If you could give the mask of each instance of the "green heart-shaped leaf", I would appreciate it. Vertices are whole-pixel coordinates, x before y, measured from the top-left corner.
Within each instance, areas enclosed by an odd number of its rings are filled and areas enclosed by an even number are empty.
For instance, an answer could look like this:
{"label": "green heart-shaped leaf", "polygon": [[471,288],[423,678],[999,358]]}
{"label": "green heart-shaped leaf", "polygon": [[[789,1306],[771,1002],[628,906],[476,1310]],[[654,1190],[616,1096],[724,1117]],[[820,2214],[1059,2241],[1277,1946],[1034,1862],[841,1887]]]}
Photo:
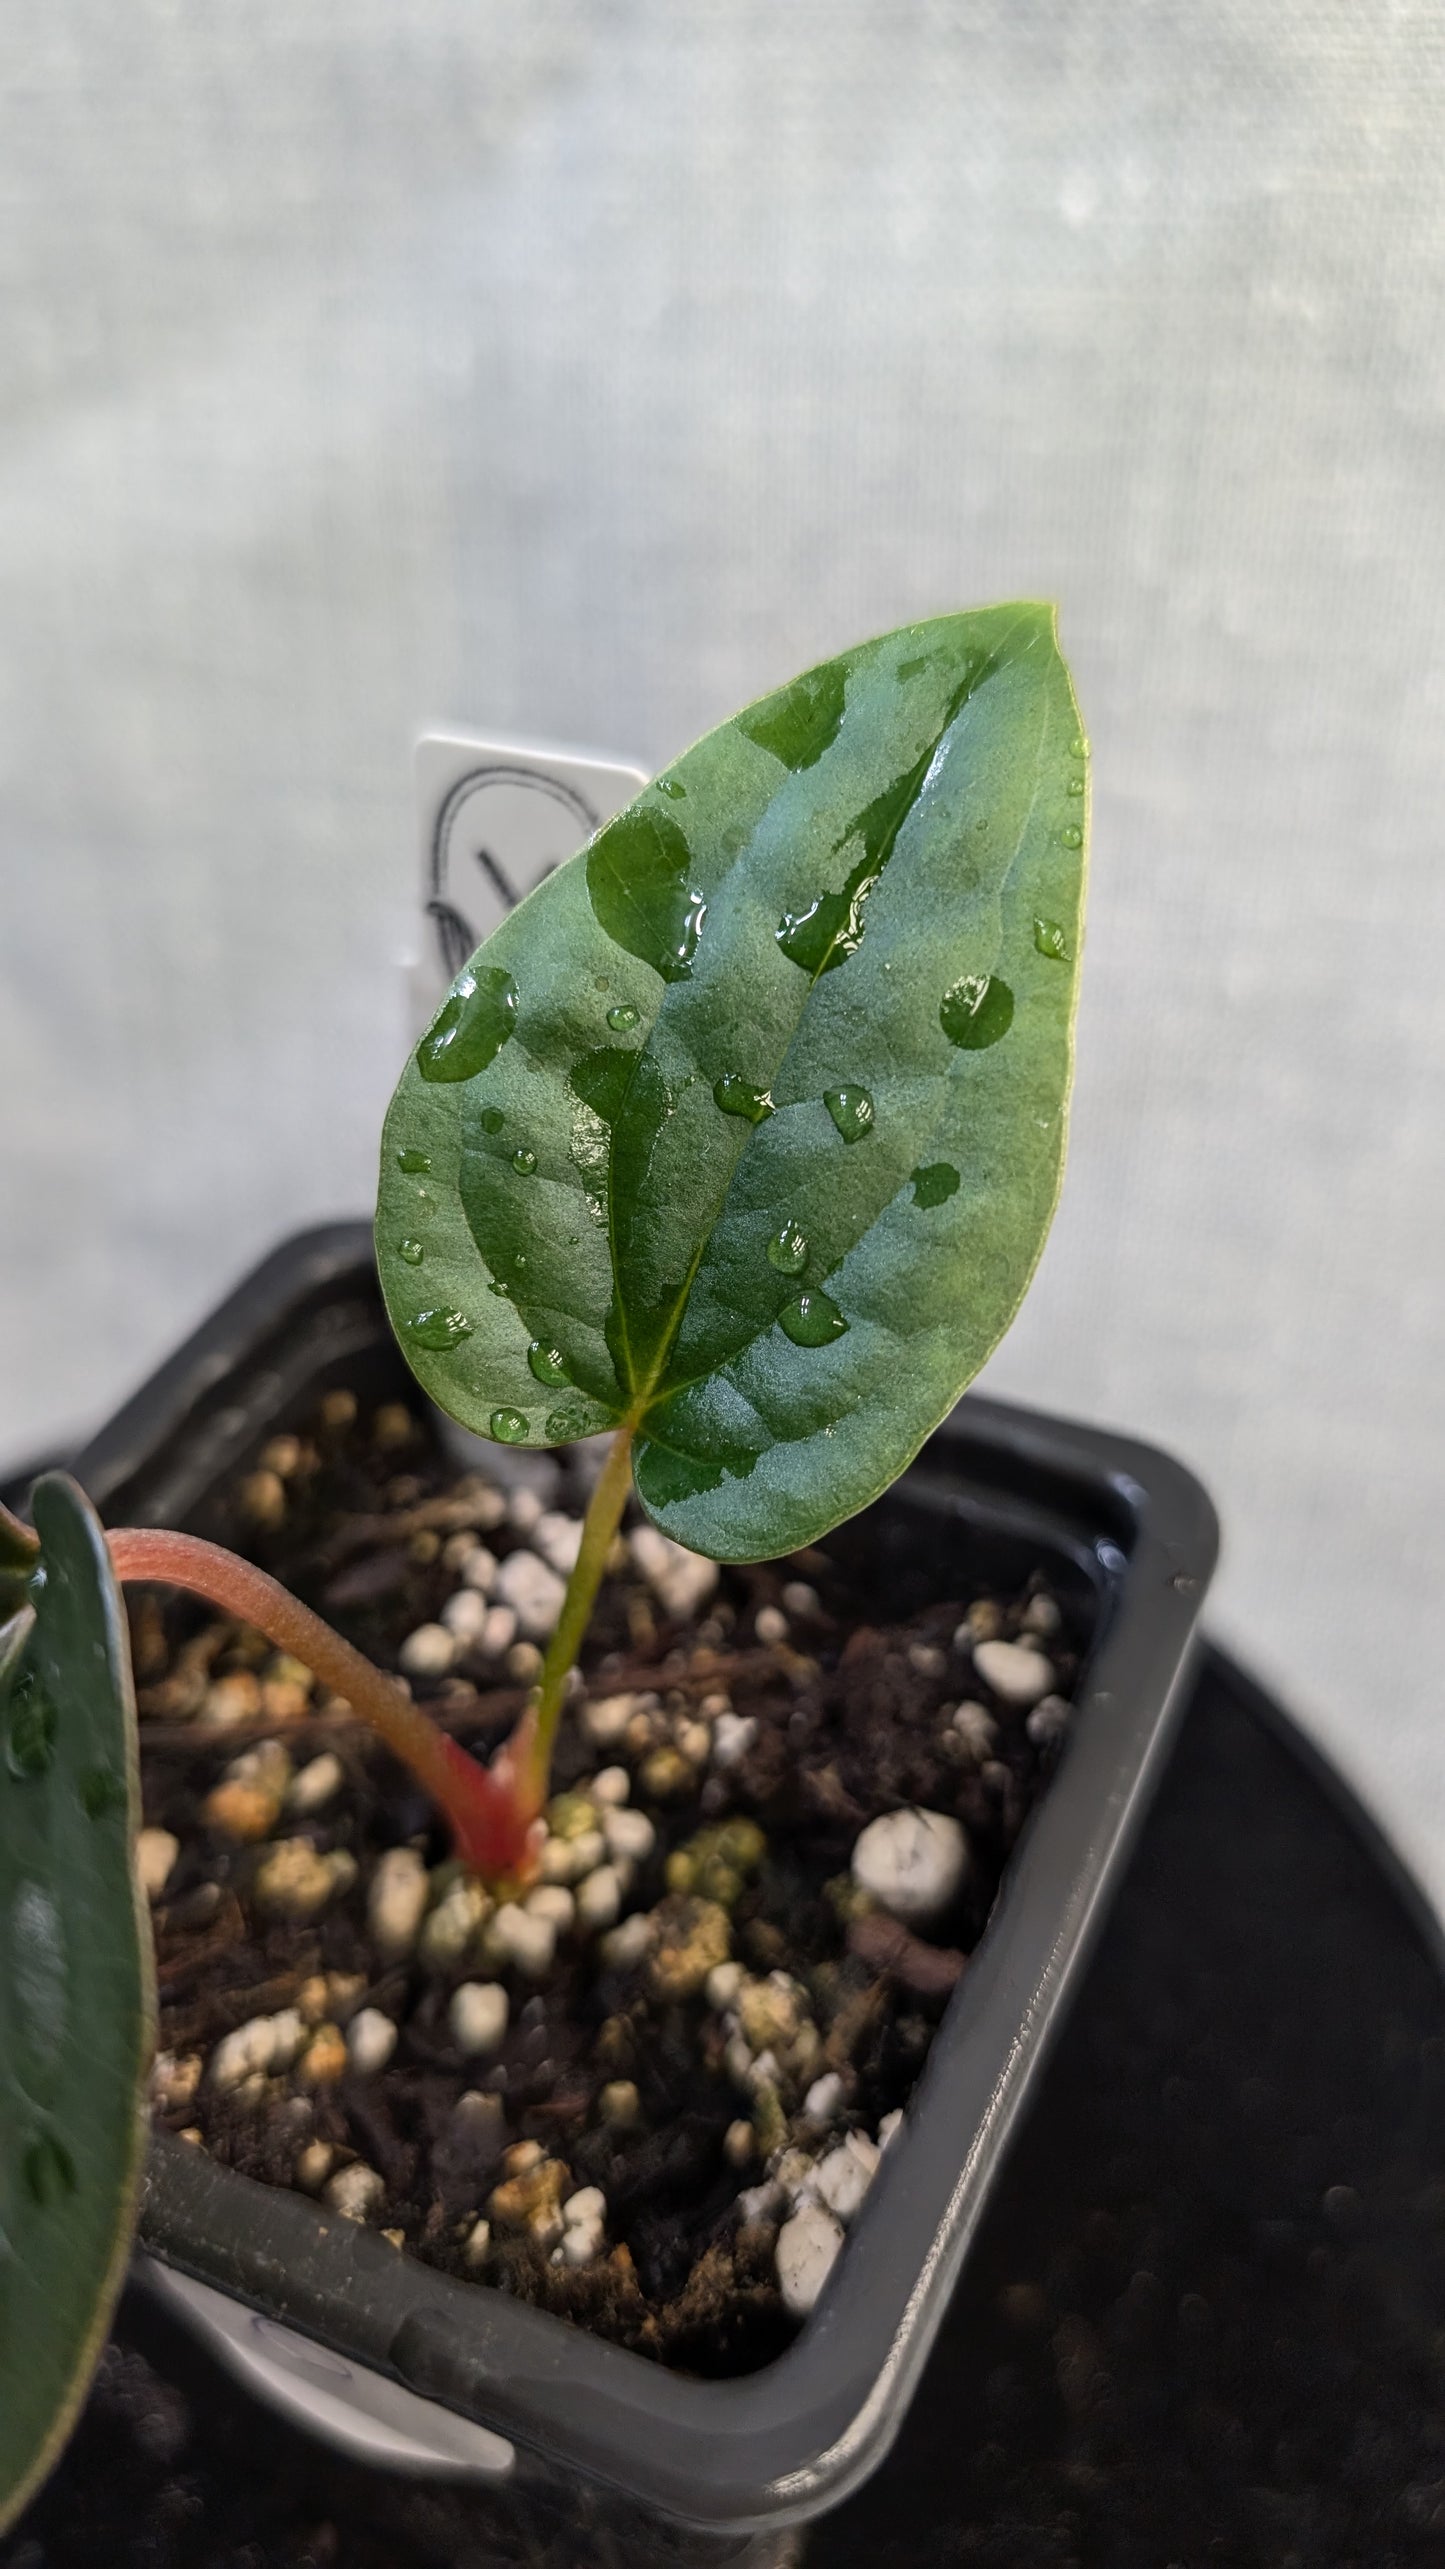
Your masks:
{"label": "green heart-shaped leaf", "polygon": [[132,1685],[124,1614],[100,1526],[82,1492],[61,1475],[39,1481],[32,1500],[43,1575],[33,1582],[34,1602],[0,1634],[0,2531],[19,2512],[59,2449],[88,2382],[127,2262],[143,2136],[141,2090],[152,2047],[151,1937],[136,1891],[132,1853],[138,1801]]}
{"label": "green heart-shaped leaf", "polygon": [[505,1442],[553,1444],[631,1419],[641,1500],[670,1535],[717,1558],[753,1558],[806,1544],[889,1485],[1007,1329],[1038,1258],[1058,1194],[1065,1139],[1084,879],[1087,750],[1048,608],[1023,604],[913,625],[826,663],[703,739],[504,922],[463,975],[403,1076],[386,1125],[378,1214],[380,1268],[394,1327],[421,1381],[445,1410]]}

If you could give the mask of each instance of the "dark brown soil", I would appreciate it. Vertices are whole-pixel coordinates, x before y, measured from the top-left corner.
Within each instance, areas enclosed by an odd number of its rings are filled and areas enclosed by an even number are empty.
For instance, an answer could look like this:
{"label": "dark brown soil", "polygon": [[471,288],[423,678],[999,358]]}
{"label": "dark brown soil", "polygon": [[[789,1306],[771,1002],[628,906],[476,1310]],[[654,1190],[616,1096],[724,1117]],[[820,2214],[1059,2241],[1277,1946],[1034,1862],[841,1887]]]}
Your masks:
{"label": "dark brown soil", "polygon": [[[654,1746],[720,1696],[758,1728],[740,1763],[692,1770],[674,1797],[647,1791],[643,1751],[598,1750],[569,1716],[554,1780],[565,1787],[621,1754],[632,1769],[632,1804],[657,1822],[657,1842],[628,1905],[654,1910],[668,1901],[668,1859],[706,1827],[746,1813],[766,1832],[766,1856],[731,1908],[731,1952],[754,1974],[788,1971],[802,1987],[819,2042],[815,2072],[841,2071],[847,2097],[828,2136],[807,2121],[795,2087],[749,2168],[728,2159],[723,2138],[749,2107],[724,2065],[722,2020],[696,1995],[670,2002],[647,1961],[618,1966],[564,1936],[553,1975],[539,1988],[512,1979],[510,2024],[501,2052],[481,2066],[458,2053],[446,2015],[452,1988],[477,1968],[382,1967],[367,1929],[367,1878],[383,1849],[410,1841],[444,1864],[445,1832],[410,1780],[348,1715],[273,1694],[260,1718],[218,1734],[201,1708],[207,1683],[248,1667],[265,1678],[269,1651],[186,1600],[133,1599],[147,1822],[175,1832],[182,1849],[155,1917],[164,2050],[203,2058],[243,2021],[299,2004],[321,1974],[350,1978],[348,2006],[376,2005],[401,2025],[399,2044],[385,2072],[308,2085],[294,2073],[221,2094],[209,2076],[158,2116],[227,2165],[277,2185],[293,2184],[302,2147],[329,2144],[335,2170],[358,2158],[385,2181],[372,2221],[425,2261],[464,2274],[464,2247],[519,2141],[537,2141],[563,2169],[562,2192],[599,2185],[607,2196],[607,2252],[579,2269],[557,2263],[550,2240],[494,2228],[481,2276],[666,2362],[709,2375],[755,2368],[793,2335],[774,2282],[775,2220],[739,2214],[738,2192],[763,2181],[768,2144],[820,2148],[906,2104],[949,1992],[952,1950],[967,1954],[980,1937],[1012,1846],[1055,1755],[981,1684],[954,1632],[970,1607],[977,1637],[1015,1632],[1034,1588],[981,1602],[972,1588],[888,1628],[822,1551],[785,1562],[725,1572],[696,1625],[672,1623],[630,1562],[606,1583],[584,1662],[588,1697],[654,1696]],[[394,1413],[314,1424],[286,1478],[284,1521],[238,1540],[386,1668],[456,1586],[441,1547],[478,1516],[478,1484]],[[348,1788],[316,1817],[275,1827],[356,1858],[357,1884],[314,1923],[266,1922],[250,1893],[263,1846],[238,1846],[205,1825],[201,1804],[240,1749],[281,1736],[296,1765],[328,1746],[344,1760]],[[923,1953],[876,1918],[858,1927],[847,1891],[850,1849],[866,1820],[910,1801],[958,1816],[973,1857],[964,1897]],[[470,1658],[419,1695],[458,1738],[485,1756],[525,1701],[525,1669]],[[970,1754],[948,1719],[959,1698],[982,1699],[998,1725],[988,1755]],[[640,2118],[626,2131],[600,2119],[599,2091],[617,2080],[636,2083]],[[787,1613],[787,1638],[759,1639],[756,1618],[802,1580],[817,1604]],[[453,2110],[466,2090],[498,2097],[502,2115],[463,2136]],[[1073,1681],[1076,1651],[1066,1634],[1048,1644],[1064,1693]],[[499,1558],[525,1538],[505,1523],[482,1537]],[[683,1936],[689,1919],[674,1897],[660,1919]]]}

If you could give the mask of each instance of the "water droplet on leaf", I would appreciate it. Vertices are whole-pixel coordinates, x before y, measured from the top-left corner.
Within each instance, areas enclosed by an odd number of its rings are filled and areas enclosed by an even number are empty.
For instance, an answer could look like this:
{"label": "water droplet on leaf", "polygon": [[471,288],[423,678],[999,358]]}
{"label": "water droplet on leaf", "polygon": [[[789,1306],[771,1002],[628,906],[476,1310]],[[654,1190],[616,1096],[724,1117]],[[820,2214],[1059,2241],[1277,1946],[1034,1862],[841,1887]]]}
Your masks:
{"label": "water droplet on leaf", "polygon": [[499,1298],[510,1298],[510,1290],[506,1284],[496,1278],[489,1282],[489,1290],[491,1294]]}
{"label": "water droplet on leaf", "polygon": [[55,1706],[31,1672],[21,1673],[11,1697],[7,1742],[7,1762],[12,1775],[20,1779],[32,1779],[46,1772],[53,1761],[57,1719]]}
{"label": "water droplet on leaf", "polygon": [[401,1171],[408,1174],[425,1174],[431,1171],[432,1163],[430,1155],[421,1149],[409,1146],[399,1149],[396,1154],[397,1164]]}
{"label": "water droplet on leaf", "polygon": [[847,670],[845,662],[835,660],[808,672],[738,716],[734,727],[757,746],[771,753],[793,772],[801,772],[815,765],[836,737],[844,712]]}
{"label": "water droplet on leaf", "polygon": [[769,1261],[779,1272],[790,1275],[799,1274],[806,1265],[808,1254],[808,1243],[800,1227],[795,1222],[785,1222],[781,1229],[767,1244],[766,1254]]}
{"label": "water droplet on leaf", "polygon": [[1036,915],[1033,922],[1034,945],[1041,954],[1051,959],[1068,961],[1067,933],[1061,923]]}
{"label": "water droplet on leaf", "polygon": [[561,1350],[540,1340],[533,1340],[528,1347],[528,1364],[535,1378],[552,1388],[565,1385],[570,1381]]}
{"label": "water droplet on leaf", "polygon": [[525,1442],[529,1432],[528,1420],[522,1412],[509,1408],[500,1408],[490,1413],[490,1433],[494,1439],[511,1445]]}
{"label": "water droplet on leaf", "polygon": [[560,1407],[548,1415],[545,1424],[545,1432],[549,1442],[555,1444],[571,1442],[587,1433],[587,1415],[580,1410]]}
{"label": "water droplet on leaf", "polygon": [[420,1313],[407,1323],[408,1334],[421,1346],[433,1352],[448,1352],[472,1333],[472,1324],[458,1311],[434,1307]]}
{"label": "water droplet on leaf", "polygon": [[779,1314],[779,1322],[788,1338],[799,1347],[815,1348],[827,1345],[847,1331],[848,1323],[839,1309],[825,1293],[814,1290],[803,1292]]}
{"label": "water droplet on leaf", "polygon": [[423,1244],[414,1238],[407,1237],[398,1243],[398,1256],[409,1266],[418,1266],[423,1262],[424,1254]]}
{"label": "water droplet on leaf", "polygon": [[111,1768],[93,1767],[86,1771],[80,1780],[80,1796],[83,1808],[90,1819],[98,1820],[125,1807],[127,1799],[127,1789],[124,1779]]}
{"label": "water droplet on leaf", "polygon": [[952,1197],[959,1189],[961,1178],[957,1168],[947,1163],[935,1163],[915,1169],[912,1174],[915,1202],[922,1209],[931,1209]]}
{"label": "water droplet on leaf", "polygon": [[486,1106],[481,1110],[478,1120],[483,1131],[489,1135],[494,1135],[501,1131],[505,1122],[504,1112],[495,1106]]}
{"label": "water droplet on leaf", "polygon": [[965,1051],[986,1049],[1006,1036],[1013,1019],[1014,1001],[1010,987],[995,975],[973,975],[964,977],[947,992],[940,1006],[940,1024],[951,1042]]}
{"label": "water droplet on leaf", "polygon": [[470,1078],[486,1068],[513,1033],[519,1005],[517,987],[510,974],[500,967],[468,967],[456,979],[450,994],[418,1048],[417,1061],[422,1077],[430,1082],[453,1084]]}
{"label": "water droplet on leaf", "polygon": [[706,900],[690,883],[694,860],[684,833],[670,816],[644,804],[622,814],[599,833],[587,855],[587,885],[593,911],[604,931],[627,951],[650,965],[669,983],[689,978],[705,920]]}
{"label": "water droplet on leaf", "polygon": [[727,1073],[715,1084],[713,1093],[716,1104],[724,1113],[744,1118],[754,1124],[760,1123],[774,1112],[773,1100],[767,1090],[753,1086],[736,1073]]}
{"label": "water droplet on leaf", "polygon": [[1066,848],[1075,849],[1081,848],[1083,843],[1083,833],[1080,827],[1071,824],[1060,831],[1060,841]]}
{"label": "water droplet on leaf", "polygon": [[1072,797],[1081,797],[1085,791],[1085,784],[1083,778],[1071,778],[1068,783],[1067,792]]}
{"label": "water droplet on leaf", "polygon": [[668,799],[679,800],[686,798],[686,788],[679,779],[671,776],[665,776],[657,779],[657,790]]}
{"label": "water droplet on leaf", "polygon": [[529,1175],[535,1172],[537,1165],[537,1154],[527,1146],[520,1146],[511,1154],[511,1166],[518,1175]]}
{"label": "water droplet on leaf", "polygon": [[872,1095],[862,1087],[847,1085],[825,1093],[824,1104],[838,1131],[846,1143],[852,1143],[866,1136],[874,1127],[875,1109]]}
{"label": "water droplet on leaf", "polygon": [[639,1024],[639,1010],[630,1003],[621,1003],[608,1009],[606,1013],[606,1023],[613,1032],[628,1032]]}
{"label": "water droplet on leaf", "polygon": [[1070,755],[1079,758],[1086,758],[1089,754],[1089,744],[1086,737],[1081,733],[1075,735],[1070,744]]}
{"label": "water droplet on leaf", "polygon": [[77,2191],[77,2177],[73,2161],[67,2149],[52,2133],[37,2135],[26,2147],[22,2161],[23,2178],[27,2191],[38,2207],[46,2208]]}

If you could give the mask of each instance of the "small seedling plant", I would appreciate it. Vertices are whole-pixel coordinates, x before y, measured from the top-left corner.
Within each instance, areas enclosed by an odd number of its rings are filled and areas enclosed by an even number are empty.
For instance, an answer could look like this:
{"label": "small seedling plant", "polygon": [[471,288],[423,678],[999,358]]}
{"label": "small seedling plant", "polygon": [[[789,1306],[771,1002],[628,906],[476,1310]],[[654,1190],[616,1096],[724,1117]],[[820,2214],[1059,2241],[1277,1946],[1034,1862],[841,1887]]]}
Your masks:
{"label": "small seedling plant", "polygon": [[133,2221],[152,2030],[149,1929],[135,1886],[136,1722],[120,1582],[149,1580],[195,1591],[307,1664],[412,1770],[447,1818],[459,1857],[504,1894],[526,1886],[536,1861],[554,1739],[609,1552],[631,1495],[665,1535],[720,1562],[766,1558],[809,1546],[892,1484],[1000,1340],[1028,1287],[1058,1198],[1065,1146],[1085,871],[1088,753],[1050,608],[1021,603],[914,624],[821,664],[702,739],[525,900],[468,963],[405,1068],[383,1131],[376,1253],[392,1326],[424,1391],[465,1427],[514,1448],[610,1435],[556,1628],[526,1713],[489,1768],[476,1763],[380,1671],[263,1572],[219,1547],[168,1529],[103,1530],[63,1475],[36,1484],[31,1525],[0,1515],[0,2528],[17,2513],[64,2439],[109,2317]]}

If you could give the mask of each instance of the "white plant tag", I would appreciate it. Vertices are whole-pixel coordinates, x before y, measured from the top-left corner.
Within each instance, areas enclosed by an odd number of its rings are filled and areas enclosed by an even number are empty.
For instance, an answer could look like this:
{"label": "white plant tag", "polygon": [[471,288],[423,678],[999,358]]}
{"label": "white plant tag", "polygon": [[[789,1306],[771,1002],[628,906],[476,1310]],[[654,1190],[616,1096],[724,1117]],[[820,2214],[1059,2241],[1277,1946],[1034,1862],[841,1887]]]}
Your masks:
{"label": "white plant tag", "polygon": [[543,744],[525,744],[460,733],[433,733],[420,738],[415,754],[424,916],[421,954],[411,973],[414,1024],[418,1033],[430,1020],[450,983],[470,954],[531,889],[630,802],[648,781],[647,772],[633,764],[575,753]]}

